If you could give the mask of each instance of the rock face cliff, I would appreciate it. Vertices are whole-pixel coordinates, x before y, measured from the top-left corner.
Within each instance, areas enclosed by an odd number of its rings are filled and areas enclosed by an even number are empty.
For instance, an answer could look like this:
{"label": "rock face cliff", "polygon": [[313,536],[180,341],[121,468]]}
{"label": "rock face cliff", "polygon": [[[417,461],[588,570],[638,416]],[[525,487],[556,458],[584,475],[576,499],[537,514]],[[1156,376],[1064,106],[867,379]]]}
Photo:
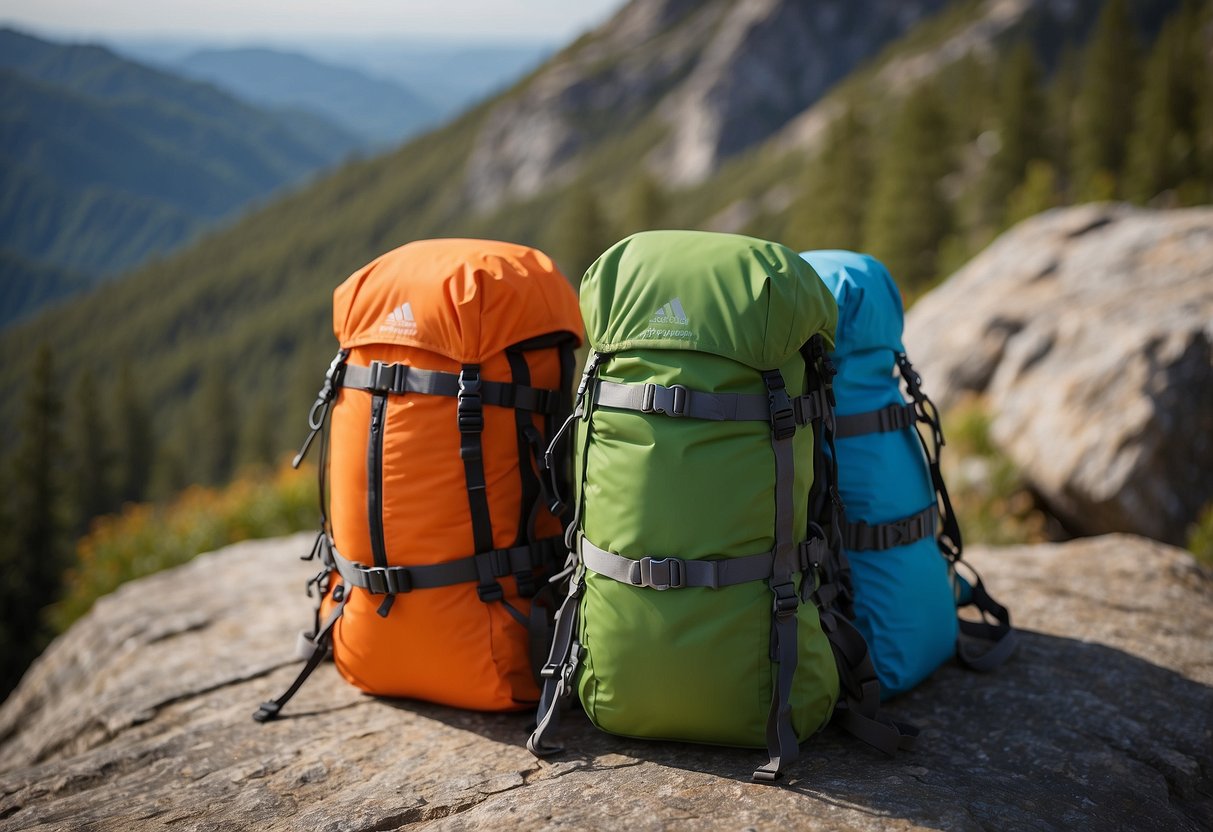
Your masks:
{"label": "rock face cliff", "polygon": [[919,749],[887,760],[831,728],[812,740],[782,785],[765,787],[748,781],[760,752],[630,740],[598,733],[581,715],[569,714],[563,736],[569,751],[551,762],[538,762],[522,748],[530,716],[476,714],[422,703],[370,699],[344,683],[330,664],[322,667],[277,722],[259,726],[249,718],[258,703],[281,691],[298,669],[291,657],[295,633],[310,613],[300,590],[312,567],[296,559],[311,541],[301,537],[241,544],[120,588],[51,647],[0,711],[0,827],[6,830],[390,830],[397,829],[766,828],[828,830],[916,829],[1197,830],[1213,824],[1213,581],[1184,552],[1143,539],[1116,535],[1061,545],[975,550],[970,557],[1024,630],[1020,652],[998,672],[981,676],[947,665],[919,689],[888,704],[891,713],[922,727]]}
{"label": "rock face cliff", "polygon": [[909,355],[926,377],[928,391],[943,408],[967,392],[986,395],[992,416],[992,436],[1066,525],[1079,533],[1132,532],[1182,544],[1190,524],[1213,495],[1213,208],[1153,212],[1105,203],[1047,212],[1012,229],[940,287],[921,299],[908,314],[905,340]]}
{"label": "rock face cliff", "polygon": [[[783,0],[689,2],[685,0],[633,0],[610,21],[553,59],[523,86],[492,107],[468,163],[465,193],[477,207],[493,206],[509,198],[526,198],[577,173],[587,146],[618,140],[633,142],[633,150],[654,153],[648,164],[667,182],[697,182],[718,168],[721,161],[772,136],[795,116],[816,102],[831,85],[923,18],[945,6],[947,0],[824,0],[812,3]],[[633,135],[643,122],[645,132],[661,134],[656,146]]]}

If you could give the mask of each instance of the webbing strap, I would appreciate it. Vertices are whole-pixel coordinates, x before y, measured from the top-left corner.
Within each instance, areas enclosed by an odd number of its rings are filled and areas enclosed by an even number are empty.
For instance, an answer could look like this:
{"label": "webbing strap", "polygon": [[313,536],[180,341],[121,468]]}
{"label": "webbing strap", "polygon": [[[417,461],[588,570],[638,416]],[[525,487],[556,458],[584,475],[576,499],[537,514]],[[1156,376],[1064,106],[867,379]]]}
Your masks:
{"label": "webbing strap", "polygon": [[336,569],[346,585],[360,588],[373,595],[407,593],[414,590],[444,587],[462,583],[479,582],[484,573],[496,578],[528,572],[554,562],[561,536],[553,536],[520,546],[475,554],[444,563],[409,566],[369,567],[346,558],[334,546],[331,550]]}
{"label": "webbing strap", "polygon": [[537,757],[545,757],[561,752],[563,747],[546,744],[545,739],[558,728],[561,705],[571,696],[581,656],[581,647],[576,641],[580,611],[580,599],[584,587],[582,570],[579,566],[570,580],[568,593],[556,614],[553,635],[547,661],[540,671],[542,682],[540,702],[537,709],[536,726],[526,743],[527,749]]}
{"label": "webbing strap", "polygon": [[[459,375],[438,371],[420,369],[403,364],[389,364],[373,361],[369,367],[346,365],[342,376],[336,383],[342,387],[396,395],[414,393],[455,397],[459,394]],[[489,405],[514,408],[541,413],[556,413],[560,406],[560,391],[501,382],[483,381],[481,385],[482,402]]]}
{"label": "webbing strap", "polygon": [[842,533],[844,546],[851,551],[876,550],[881,551],[912,543],[925,538],[934,536],[938,509],[934,504],[915,514],[892,522],[877,524],[868,524],[861,521],[843,523]]}
{"label": "webbing strap", "polygon": [[[710,393],[694,390],[678,384],[667,386],[653,383],[631,384],[599,380],[594,400],[597,405],[651,414],[719,421],[768,421],[771,417],[769,397],[761,394]],[[804,425],[820,417],[822,410],[819,391],[812,392],[789,400],[796,425]]]}
{"label": "webbing strap", "polygon": [[[577,541],[582,563],[591,571],[620,583],[637,587],[661,590],[699,587],[716,589],[757,580],[768,580],[772,575],[774,556],[773,551],[746,556],[713,560],[690,560],[671,557],[655,558],[646,556],[636,559],[620,555],[598,547],[581,534]],[[804,572],[818,566],[827,555],[824,542],[818,538],[804,541],[797,547],[796,571]]]}
{"label": "webbing strap", "polygon": [[457,408],[457,423],[460,434],[460,455],[464,468],[474,542],[474,550],[478,553],[490,551],[493,547],[492,527],[487,498],[487,489],[483,464],[482,433],[484,427],[479,366],[475,364],[465,364],[458,377]]}
{"label": "webbing strap", "polygon": [[793,441],[795,428],[788,430],[786,415],[791,406],[782,376],[777,369],[762,373],[768,392],[769,418],[772,426],[771,441],[775,465],[775,542],[769,586],[772,592],[772,614],[773,658],[778,665],[766,727],[766,738],[769,761],[751,775],[755,781],[773,781],[799,756],[799,745],[791,720],[792,711],[791,692],[798,660],[797,613],[800,600],[793,580],[798,565],[794,540],[794,503],[795,465]]}
{"label": "webbing strap", "polygon": [[[514,408],[521,491],[520,512],[516,545],[534,539],[536,521],[540,498],[540,482],[532,462],[533,455],[538,459],[538,446],[542,446],[542,439],[534,425],[532,414],[525,410]],[[530,380],[530,372],[526,357],[520,350],[508,349],[506,355],[511,371],[512,382],[518,385],[528,385]],[[535,588],[532,582],[529,591],[523,595],[534,595]]]}
{"label": "webbing strap", "polygon": [[915,726],[894,721],[880,713],[880,685],[866,642],[856,628],[844,617],[827,610],[821,612],[820,620],[834,653],[840,681],[840,700],[836,708],[836,716],[841,727],[866,743],[890,755],[899,750],[909,750],[914,744],[919,731]]}
{"label": "webbing strap", "polygon": [[875,433],[892,432],[913,426],[918,419],[914,403],[896,403],[877,410],[854,414],[836,416],[837,430],[834,438],[840,439]]}
{"label": "webbing strap", "polygon": [[277,718],[282,708],[297,692],[328,654],[334,626],[343,613],[345,605],[349,597],[349,592],[338,587],[334,592],[343,592],[340,601],[331,613],[321,629],[316,634],[312,640],[313,650],[306,663],[288,689],[278,698],[261,704],[253,716],[254,721],[264,723]]}
{"label": "webbing strap", "polygon": [[[965,668],[981,672],[988,672],[998,667],[1010,657],[1018,645],[1018,633],[1012,626],[1009,611],[990,596],[978,574],[966,562],[965,567],[973,574],[969,603],[982,614],[982,621],[970,621],[962,618],[958,619],[960,633],[957,640],[957,658]],[[973,642],[985,642],[983,647]]]}

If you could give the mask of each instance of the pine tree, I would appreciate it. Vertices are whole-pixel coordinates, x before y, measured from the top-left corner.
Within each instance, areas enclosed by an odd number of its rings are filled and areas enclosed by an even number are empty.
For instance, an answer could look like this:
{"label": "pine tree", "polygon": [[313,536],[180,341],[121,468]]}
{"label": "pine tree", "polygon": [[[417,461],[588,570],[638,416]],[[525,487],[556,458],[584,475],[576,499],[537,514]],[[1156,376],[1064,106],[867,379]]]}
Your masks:
{"label": "pine tree", "polygon": [[40,611],[58,599],[69,552],[65,518],[63,474],[64,448],[61,430],[62,408],[51,349],[43,344],[37,352],[20,427],[20,439],[12,463],[8,493],[10,515],[6,533],[11,539],[1,552],[0,581],[0,696],[7,693],[49,640],[49,632]]}
{"label": "pine tree", "polygon": [[206,372],[194,402],[193,413],[196,420],[195,424],[193,450],[195,454],[195,468],[201,481],[214,486],[228,481],[234,472],[239,438],[239,428],[236,408],[229,379],[224,371],[216,365]]}
{"label": "pine tree", "polygon": [[117,507],[112,479],[114,458],[108,429],[103,418],[96,386],[91,373],[86,371],[81,376],[73,392],[67,421],[68,447],[70,459],[70,487],[74,530],[77,535],[83,534],[92,518],[108,513]]}
{"label": "pine tree", "polygon": [[241,460],[247,463],[268,468],[273,465],[282,449],[279,437],[280,411],[275,406],[270,395],[264,394],[256,399],[241,432]]}
{"label": "pine tree", "polygon": [[790,233],[801,247],[859,249],[862,245],[872,171],[870,143],[867,126],[854,109],[848,109],[836,119],[827,132],[821,152],[806,168],[801,198],[791,212]]}
{"label": "pine tree", "polygon": [[982,180],[982,214],[985,222],[1000,230],[1005,227],[1008,197],[1024,179],[1029,161],[1044,155],[1044,140],[1040,114],[1044,106],[1040,86],[1040,71],[1030,44],[1021,40],[1013,49],[1001,68],[995,129],[998,137],[998,148],[987,164]]}
{"label": "pine tree", "polygon": [[127,364],[119,373],[115,397],[116,412],[112,424],[116,425],[115,438],[118,471],[117,484],[117,494],[120,502],[139,502],[147,497],[152,475],[152,467],[156,452],[151,417],[131,368]]}
{"label": "pine tree", "polygon": [[1156,40],[1145,65],[1141,90],[1136,103],[1135,128],[1129,140],[1129,164],[1125,179],[1125,195],[1140,202],[1146,202],[1162,192],[1199,179],[1202,167],[1199,156],[1199,122],[1200,86],[1209,84],[1197,35],[1198,19],[1194,5],[1187,3],[1165,23]]}
{"label": "pine tree", "polygon": [[1067,44],[1064,48],[1057,66],[1047,86],[1045,108],[1046,133],[1045,137],[1047,156],[1056,174],[1059,191],[1063,196],[1069,194],[1071,174],[1070,163],[1074,155],[1073,145],[1074,137],[1074,105],[1078,88],[1079,56],[1071,44]]}
{"label": "pine tree", "polygon": [[602,209],[600,202],[591,190],[581,185],[574,187],[563,201],[552,227],[550,249],[564,273],[574,285],[579,285],[581,277],[597,257],[615,241],[615,236]]}
{"label": "pine tree", "polygon": [[1101,13],[1093,34],[1085,50],[1077,98],[1072,165],[1076,198],[1083,200],[1107,199],[1116,195],[1118,179],[1124,168],[1128,137],[1132,126],[1132,103],[1136,89],[1137,44],[1124,0],[1108,0]]}
{"label": "pine tree", "polygon": [[1040,159],[1035,159],[1028,163],[1026,174],[1023,182],[1009,195],[1006,216],[1006,225],[1012,225],[1060,204],[1059,188],[1056,173],[1051,163]]}
{"label": "pine tree", "polygon": [[647,173],[642,172],[632,179],[626,195],[624,235],[640,231],[660,228],[664,223],[667,210],[665,193],[658,182]]}
{"label": "pine tree", "polygon": [[905,100],[886,139],[877,163],[872,193],[872,205],[865,228],[865,248],[885,262],[896,279],[906,288],[921,288],[938,276],[938,248],[951,229],[948,203],[940,189],[940,181],[949,171],[951,161],[949,149],[946,145],[947,123],[934,90],[923,84]]}

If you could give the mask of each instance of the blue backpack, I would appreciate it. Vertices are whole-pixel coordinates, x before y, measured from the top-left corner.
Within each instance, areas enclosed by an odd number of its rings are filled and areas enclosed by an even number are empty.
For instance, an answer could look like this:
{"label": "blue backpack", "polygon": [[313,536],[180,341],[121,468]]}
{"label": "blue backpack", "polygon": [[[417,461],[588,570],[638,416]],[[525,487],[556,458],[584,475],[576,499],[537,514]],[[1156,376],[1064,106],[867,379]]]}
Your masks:
{"label": "blue backpack", "polygon": [[[904,315],[900,293],[885,267],[872,257],[847,251],[815,251],[802,253],[834,295],[840,308],[834,350],[836,411],[835,449],[840,497],[846,511],[840,530],[851,573],[851,601],[855,625],[867,641],[885,698],[912,689],[955,654],[962,664],[974,670],[992,670],[1009,656],[1017,642],[1008,611],[991,598],[974,572],[972,582],[955,573],[962,556],[962,539],[939,468],[939,453],[944,441],[936,408],[921,390],[921,379],[909,362],[901,340]],[[981,622],[958,619],[957,607],[971,605],[981,612]],[[897,367],[910,399],[907,403],[893,369]],[[923,423],[931,440],[930,447],[916,426]]]}

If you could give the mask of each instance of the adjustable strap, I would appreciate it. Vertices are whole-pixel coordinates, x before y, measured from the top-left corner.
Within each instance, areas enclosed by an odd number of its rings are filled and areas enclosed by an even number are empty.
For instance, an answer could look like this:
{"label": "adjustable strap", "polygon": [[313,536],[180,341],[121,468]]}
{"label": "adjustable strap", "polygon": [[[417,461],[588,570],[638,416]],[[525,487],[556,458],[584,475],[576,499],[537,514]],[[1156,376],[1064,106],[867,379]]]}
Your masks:
{"label": "adjustable strap", "polygon": [[895,521],[878,524],[868,524],[861,521],[843,523],[842,531],[844,547],[852,551],[875,550],[881,551],[912,543],[925,538],[934,536],[938,509],[934,504],[915,514]]}
{"label": "adjustable strap", "polygon": [[417,589],[428,589],[481,581],[486,574],[494,579],[532,571],[553,563],[561,537],[553,536],[520,546],[480,553],[444,563],[410,566],[369,567],[346,558],[335,547],[331,550],[335,567],[345,585],[360,588],[373,595],[385,595],[407,593]]}
{"label": "adjustable strap", "polygon": [[846,438],[875,433],[892,432],[913,426],[918,419],[914,403],[897,403],[873,411],[836,417],[836,438]]}
{"label": "adjustable strap", "polygon": [[[457,397],[460,391],[460,375],[416,368],[403,364],[389,364],[373,361],[369,367],[348,364],[337,384],[345,388],[399,395],[411,393]],[[560,391],[509,383],[482,381],[480,393],[483,404],[520,409],[540,413],[556,413],[560,405]]]}
{"label": "adjustable strap", "polygon": [[798,661],[797,614],[800,599],[794,583],[794,574],[798,565],[794,540],[794,456],[793,439],[796,428],[791,401],[779,370],[762,373],[768,392],[768,417],[772,428],[771,441],[775,464],[775,541],[769,585],[772,593],[772,658],[778,665],[766,727],[768,762],[754,771],[752,778],[757,781],[775,781],[799,755],[799,745],[792,723],[791,691]]}
{"label": "adjustable strap", "polygon": [[[534,538],[541,487],[532,459],[541,466],[542,458],[537,454],[542,443],[542,437],[533,422],[533,415],[524,409],[514,408],[521,492],[518,531],[515,542],[517,546]],[[506,354],[514,384],[525,385],[530,382],[530,369],[525,355],[517,349],[507,349]],[[526,597],[533,596],[536,590],[532,576],[525,576],[526,589],[522,587],[524,576],[519,576],[519,592]]]}
{"label": "adjustable strap", "polygon": [[[960,634],[957,640],[957,658],[963,666],[974,671],[987,672],[997,668],[1011,656],[1018,645],[1018,632],[1012,628],[1009,611],[990,596],[980,577],[966,562],[965,567],[973,574],[969,603],[981,613],[982,621],[970,621],[962,618],[958,619]],[[980,647],[973,642],[981,642],[985,645]]]}
{"label": "adjustable strap", "polygon": [[552,641],[547,660],[540,671],[542,681],[540,702],[537,709],[536,726],[526,743],[527,749],[537,757],[545,757],[561,752],[563,747],[546,744],[546,738],[558,728],[561,705],[571,696],[583,649],[576,641],[580,612],[580,599],[584,590],[584,570],[578,565],[570,579],[569,590],[555,617]]}
{"label": "adjustable strap", "polygon": [[[643,413],[717,421],[767,421],[772,417],[767,394],[710,393],[691,389],[679,384],[667,386],[654,383],[632,384],[600,380],[593,401],[598,405]],[[804,425],[820,417],[823,411],[819,391],[813,391],[808,394],[789,400],[794,424]]]}
{"label": "adjustable strap", "polygon": [[866,743],[890,755],[899,750],[910,750],[914,744],[919,731],[915,726],[894,721],[880,713],[880,685],[866,643],[861,635],[847,619],[829,610],[823,610],[820,616],[822,627],[830,643],[839,673],[841,695],[835,713],[841,727]]}
{"label": "adjustable strap", "polygon": [[[582,535],[579,539],[578,546],[582,563],[589,570],[623,584],[659,590],[701,587],[716,589],[769,578],[773,575],[774,551],[746,556],[716,560],[688,560],[672,557],[655,558],[646,556],[638,559],[629,558],[598,547]],[[796,571],[806,571],[821,558],[821,540],[808,540],[797,546]]]}
{"label": "adjustable strap", "polygon": [[487,552],[493,549],[492,527],[487,498],[487,490],[483,464],[482,435],[484,424],[481,393],[482,387],[478,364],[465,364],[458,377],[457,408],[457,422],[460,435],[460,455],[464,468],[474,542],[474,550],[478,553]]}
{"label": "adjustable strap", "polygon": [[339,586],[333,590],[334,594],[341,593],[339,602],[326,620],[323,626],[312,639],[313,647],[311,654],[303,668],[287,690],[278,698],[261,704],[253,716],[254,721],[263,723],[277,718],[282,708],[297,692],[328,654],[334,626],[343,613],[349,594],[345,587]]}

